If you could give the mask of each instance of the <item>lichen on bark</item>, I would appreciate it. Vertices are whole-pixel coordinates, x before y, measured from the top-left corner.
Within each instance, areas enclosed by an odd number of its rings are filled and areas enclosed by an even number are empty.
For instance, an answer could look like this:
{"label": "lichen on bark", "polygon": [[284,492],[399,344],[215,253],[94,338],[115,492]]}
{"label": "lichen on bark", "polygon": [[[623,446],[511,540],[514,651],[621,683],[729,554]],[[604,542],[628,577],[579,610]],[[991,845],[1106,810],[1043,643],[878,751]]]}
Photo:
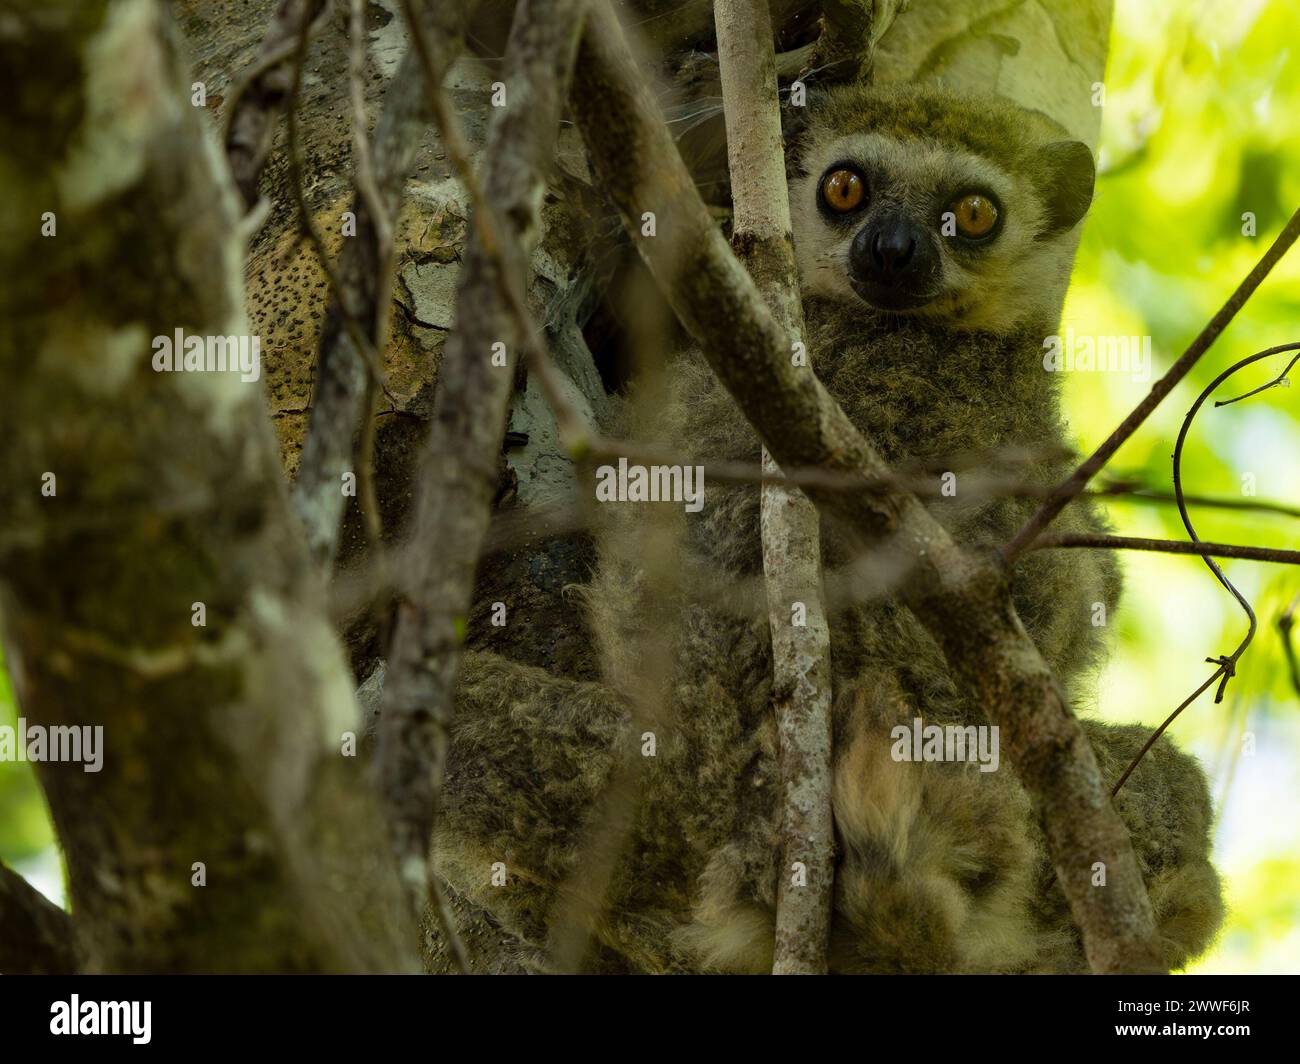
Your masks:
{"label": "lichen on bark", "polygon": [[[415,964],[390,861],[371,841],[382,828],[354,763],[341,755],[342,727],[356,718],[347,669],[290,512],[260,385],[223,372],[155,372],[152,337],[247,335],[241,278],[243,249],[233,192],[209,127],[190,101],[190,84],[166,10],[155,0],[62,1],[19,15],[0,42],[0,61],[7,66],[38,40],[46,61],[27,71],[22,95],[0,116],[0,134],[19,147],[0,172],[2,194],[25,209],[8,223],[0,259],[6,278],[0,316],[0,419],[12,432],[0,461],[8,511],[0,542],[0,604],[7,660],[21,712],[33,723],[103,727],[103,765],[96,773],[76,763],[41,763],[39,770],[66,858],[77,942],[89,971],[409,971]],[[41,235],[46,210],[57,219],[56,235]]]}

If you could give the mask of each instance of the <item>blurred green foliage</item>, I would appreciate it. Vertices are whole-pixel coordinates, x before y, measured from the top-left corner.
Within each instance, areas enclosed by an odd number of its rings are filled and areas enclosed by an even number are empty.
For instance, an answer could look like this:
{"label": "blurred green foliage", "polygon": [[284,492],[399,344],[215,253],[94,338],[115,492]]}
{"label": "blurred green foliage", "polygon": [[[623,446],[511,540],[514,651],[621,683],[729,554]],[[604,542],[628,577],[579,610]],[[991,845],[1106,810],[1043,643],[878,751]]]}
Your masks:
{"label": "blurred green foliage", "polygon": [[[1292,0],[1192,3],[1181,0],[1118,0],[1108,65],[1098,190],[1085,230],[1063,323],[1082,335],[1151,335],[1156,377],[1167,369],[1257,261],[1300,201],[1300,6]],[[1170,731],[1177,743],[1198,755],[1211,774],[1217,812],[1216,861],[1227,882],[1230,915],[1223,935],[1194,971],[1300,971],[1300,697],[1290,684],[1275,619],[1300,589],[1300,570],[1240,561],[1223,563],[1229,576],[1256,607],[1260,629],[1219,706],[1209,691],[1188,709]],[[1111,719],[1156,725],[1215,669],[1203,659],[1232,652],[1247,629],[1245,615],[1200,560],[1126,552],[1126,591],[1115,621],[1115,650],[1091,711]],[[1231,407],[1202,406],[1184,448],[1183,479],[1189,493],[1300,504],[1300,393],[1281,386]],[[1201,390],[1235,361],[1264,348],[1300,340],[1300,249],[1291,250],[1200,364],[1117,456],[1111,470],[1169,490],[1173,447],[1184,415]],[[1151,387],[1120,373],[1074,373],[1065,378],[1067,409],[1080,446],[1091,451]],[[1300,524],[1293,517],[1193,508],[1194,524],[1201,538],[1291,548],[1300,546]],[[1117,500],[1109,508],[1118,533],[1187,539],[1176,507]],[[1214,398],[1237,396],[1281,374],[1289,354],[1251,365],[1225,382]]]}
{"label": "blurred green foliage", "polygon": [[[20,863],[46,853],[55,842],[46,805],[31,765],[27,763],[0,762],[0,859],[7,863]],[[16,727],[17,712],[11,688],[0,659],[0,726]]]}
{"label": "blurred green foliage", "polygon": [[[1295,0],[1118,0],[1105,86],[1101,170],[1094,207],[1086,225],[1063,325],[1087,335],[1150,335],[1158,375],[1177,357],[1261,255],[1300,200],[1300,9]],[[1193,970],[1235,972],[1300,972],[1300,698],[1288,682],[1275,618],[1300,589],[1300,569],[1227,561],[1225,568],[1259,613],[1260,630],[1220,706],[1207,694],[1186,711],[1171,732],[1179,744],[1200,756],[1210,774],[1219,816],[1215,856],[1228,886],[1230,917],[1221,939]],[[1082,711],[1154,726],[1213,670],[1203,659],[1232,651],[1246,628],[1241,610],[1196,558],[1125,553],[1126,594],[1115,621],[1115,653],[1100,679],[1096,704]],[[1251,487],[1259,498],[1300,504],[1300,394],[1278,388],[1230,408],[1203,408],[1187,444],[1183,473],[1188,492],[1239,498]],[[1201,389],[1232,362],[1265,347],[1300,340],[1300,253],[1299,248],[1288,255],[1190,377],[1121,451],[1111,470],[1166,488],[1171,484],[1170,455],[1183,415]],[[54,845],[46,808],[29,765],[0,763],[0,860],[22,862]],[[1095,448],[1147,391],[1150,385],[1116,373],[1074,373],[1065,382],[1068,410],[1080,447]],[[1294,518],[1198,509],[1193,517],[1202,538],[1295,548],[1300,540]],[[1120,533],[1182,539],[1186,534],[1174,507],[1116,500],[1110,514]],[[1221,397],[1240,394],[1280,373],[1285,362],[1278,357],[1245,370],[1225,385]],[[0,723],[14,724],[13,698],[0,670]],[[1242,232],[1246,213],[1254,216],[1255,236]]]}

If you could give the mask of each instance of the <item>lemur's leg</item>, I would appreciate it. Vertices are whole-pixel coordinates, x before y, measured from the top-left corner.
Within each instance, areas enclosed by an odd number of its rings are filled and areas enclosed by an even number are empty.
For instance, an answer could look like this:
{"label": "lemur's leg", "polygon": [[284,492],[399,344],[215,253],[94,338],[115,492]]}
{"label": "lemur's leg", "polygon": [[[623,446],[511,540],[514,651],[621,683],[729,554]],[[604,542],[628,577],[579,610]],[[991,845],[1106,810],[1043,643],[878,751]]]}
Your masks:
{"label": "lemur's leg", "polygon": [[447,769],[434,840],[434,868],[465,898],[489,911],[502,926],[537,947],[546,941],[547,919],[557,887],[571,871],[584,824],[609,783],[616,742],[625,734],[628,716],[624,705],[603,685],[554,677],[542,669],[520,665],[493,654],[468,652],[462,663],[451,730]]}
{"label": "lemur's leg", "polygon": [[[1154,910],[1166,967],[1179,969],[1211,943],[1222,921],[1224,912],[1218,875],[1210,862],[1212,811],[1205,775],[1196,761],[1163,737],[1150,749],[1113,801],[1129,832]],[[1082,723],[1098,760],[1104,785],[1110,788],[1150,736],[1150,729],[1136,725],[1113,725],[1086,719]],[[1062,947],[1063,957],[1052,964],[1054,970],[1076,970],[1084,971],[1082,953],[1065,901],[1049,863],[1041,871],[1043,886],[1037,893],[1041,923],[1066,929]]]}

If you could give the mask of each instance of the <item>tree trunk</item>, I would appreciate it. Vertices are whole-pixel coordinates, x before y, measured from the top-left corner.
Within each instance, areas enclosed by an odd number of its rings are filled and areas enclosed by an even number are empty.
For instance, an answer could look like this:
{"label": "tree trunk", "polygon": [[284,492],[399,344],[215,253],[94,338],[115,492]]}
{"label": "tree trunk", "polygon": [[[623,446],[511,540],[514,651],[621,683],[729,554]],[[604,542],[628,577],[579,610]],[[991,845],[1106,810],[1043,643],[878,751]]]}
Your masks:
{"label": "tree trunk", "polygon": [[11,17],[0,60],[24,88],[0,118],[9,158],[0,178],[7,208],[0,257],[6,282],[0,322],[0,420],[11,432],[0,462],[10,513],[0,547],[0,586],[7,660],[20,710],[32,727],[102,728],[102,765],[44,762],[38,768],[67,859],[78,946],[89,971],[387,971],[412,969],[414,946],[369,790],[343,739],[358,726],[350,679],[287,499],[260,385],[231,370],[157,371],[160,337],[248,337],[241,274],[244,249],[233,187],[191,91],[166,11],[154,0],[67,0]]}

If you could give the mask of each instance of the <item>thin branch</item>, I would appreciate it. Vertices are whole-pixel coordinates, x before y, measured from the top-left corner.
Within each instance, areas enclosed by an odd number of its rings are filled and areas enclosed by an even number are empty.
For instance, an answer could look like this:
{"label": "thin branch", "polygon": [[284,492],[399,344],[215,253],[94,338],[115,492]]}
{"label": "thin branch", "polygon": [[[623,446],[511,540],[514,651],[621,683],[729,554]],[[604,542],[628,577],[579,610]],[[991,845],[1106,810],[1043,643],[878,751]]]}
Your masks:
{"label": "thin branch", "polygon": [[[1289,374],[1291,370],[1300,359],[1300,353],[1293,357],[1276,377],[1266,383],[1230,399],[1216,401],[1215,406],[1217,408],[1237,403],[1268,390],[1281,386],[1290,386]],[[1300,351],[1300,344],[1294,343],[1274,347],[1258,353],[1239,363],[1223,375],[1224,378],[1242,367],[1262,358],[1289,351]]]}
{"label": "thin branch", "polygon": [[427,878],[426,883],[429,905],[433,911],[454,966],[458,974],[465,975],[470,974],[470,965],[468,951],[462,938],[443,884],[430,863],[427,869]]}
{"label": "thin branch", "polygon": [[[838,491],[879,491],[893,489],[909,492],[923,498],[958,498],[946,495],[940,473],[957,472],[970,463],[977,466],[993,461],[1005,462],[1046,460],[1056,453],[1022,454],[1023,448],[1007,448],[928,461],[922,466],[901,467],[871,479],[818,467],[766,468],[761,463],[687,458],[686,463],[703,466],[706,482],[773,484]],[[683,457],[631,438],[611,438],[586,429],[567,438],[572,456],[611,459],[625,458],[647,465],[680,463]],[[1052,486],[1013,477],[978,476],[962,480],[959,499],[965,504],[999,498],[1046,498],[1056,489]],[[1084,498],[1102,498],[1175,505],[1179,497],[1175,493],[1162,491],[1131,478],[1119,478],[1080,493]],[[1195,507],[1275,514],[1300,519],[1300,507],[1268,500],[1183,494],[1183,501]]]}
{"label": "thin branch", "polygon": [[78,969],[74,943],[72,922],[68,914],[45,898],[22,877],[0,863],[0,973],[7,975],[60,975],[75,974]]}
{"label": "thin branch", "polygon": [[1086,533],[1045,533],[1035,540],[1031,550],[1059,548],[1088,548],[1119,549],[1199,556],[1203,558],[1219,557],[1236,558],[1285,564],[1300,564],[1300,551],[1199,541],[1191,542]]}
{"label": "thin branch", "polygon": [[[1249,498],[1235,498],[1184,494],[1181,499],[1187,506],[1270,514],[1300,519],[1300,507],[1274,501]],[[1116,481],[1082,493],[1081,497],[1112,498],[1122,501],[1151,502],[1163,504],[1177,504],[1180,498],[1173,493],[1156,490],[1131,481]],[[1024,497],[1042,497],[1050,493],[1051,488],[1032,493],[1026,492]]]}
{"label": "thin branch", "polygon": [[[895,470],[871,479],[817,467],[794,468],[787,471],[741,461],[687,459],[687,464],[703,465],[706,482],[773,484],[838,491],[861,491],[876,492],[892,489],[909,492],[923,498],[958,498],[946,495],[938,473]],[[671,455],[658,448],[632,439],[607,437],[592,433],[570,449],[577,456],[611,459],[625,458],[649,465],[682,462],[681,454]],[[963,480],[959,500],[966,504],[998,498],[1047,498],[1055,487],[1012,477],[976,477]],[[1131,479],[1118,479],[1080,493],[1084,498],[1104,498],[1174,505],[1179,501],[1176,494],[1159,490]],[[1300,507],[1268,500],[1183,495],[1188,506],[1273,514],[1300,519]],[[955,456],[945,467],[942,462],[926,463],[940,472],[955,471],[962,458]]]}
{"label": "thin branch", "polygon": [[[830,491],[879,491],[895,488],[924,496],[943,497],[943,486],[938,474],[986,464],[990,461],[1025,462],[1041,461],[1054,456],[1052,448],[1027,453],[1024,448],[1007,448],[952,456],[948,459],[914,463],[866,480],[858,474],[843,473],[817,466],[800,467],[783,470],[756,462],[688,458],[687,464],[703,465],[707,480],[728,483],[776,484],[804,489],[817,487]],[[648,465],[682,463],[681,453],[669,454],[661,448],[630,438],[611,438],[584,429],[587,435],[578,437],[577,445],[571,448],[577,457],[635,460]],[[976,478],[973,489],[969,480],[962,491],[962,499],[1002,497],[1038,497],[1051,489],[1044,486],[1009,478]]]}
{"label": "thin branch", "polygon": [[[1148,739],[1120,776],[1112,788],[1111,797],[1115,797],[1146,754],[1160,737],[1185,709],[1189,706],[1219,678],[1226,677],[1226,668],[1221,662],[1218,668],[1167,717]],[[1207,659],[1207,663],[1214,663],[1214,659]]]}
{"label": "thin branch", "polygon": [[[1038,800],[1055,870],[1081,934],[1089,964],[1095,972],[1162,971],[1153,914],[1128,834],[1106,795],[1093,752],[1060,687],[1025,632],[1010,600],[1009,573],[986,556],[964,553],[915,497],[901,493],[830,492],[810,489],[818,508],[883,541],[881,553],[898,552],[912,560],[900,594],[943,649],[958,685],[1000,730],[1011,760],[1027,790]],[[869,478],[885,474],[885,464],[813,375],[791,365],[788,337],[731,251],[700,199],[607,2],[593,6],[575,69],[574,113],[600,181],[618,207],[625,226],[683,324],[778,461],[785,467],[820,466]],[[1090,869],[1097,860],[1106,864],[1109,886],[1102,892],[1092,887]],[[658,238],[643,236],[640,216],[651,209],[658,217]]]}
{"label": "thin branch", "polygon": [[[831,683],[829,629],[823,600],[819,522],[816,508],[802,491],[768,480],[761,494],[761,534],[773,662],[773,705],[777,723],[782,784],[781,843],[783,858],[778,879],[773,974],[822,974],[826,973],[834,876],[834,845],[832,815]],[[792,238],[771,19],[766,0],[715,0],[714,7],[733,202],[733,244],[791,342],[802,337],[803,319]],[[765,474],[779,473],[779,467],[764,447],[761,463]],[[792,624],[792,604],[805,607],[805,625]]]}
{"label": "thin branch", "polygon": [[[518,267],[510,268],[506,258],[515,251],[504,244],[505,227],[498,216],[509,212],[500,210],[496,201],[486,196],[473,166],[459,121],[449,105],[445,93],[431,94],[429,101],[453,168],[465,188],[473,209],[473,226],[487,262],[496,268],[502,297],[530,367],[537,375],[544,395],[556,416],[561,437],[572,456],[581,458],[588,433],[584,420],[569,400],[552,364],[546,356],[546,342],[527,305]],[[427,38],[417,34],[414,38],[417,52],[424,58],[432,46]],[[529,244],[536,239],[536,221],[525,235]],[[403,0],[408,19],[412,16],[412,0]],[[543,164],[539,155],[534,165],[540,169]]]}
{"label": "thin branch", "polygon": [[260,178],[272,146],[275,118],[288,92],[291,74],[285,63],[294,53],[301,32],[315,33],[327,20],[327,0],[282,0],[271,22],[256,59],[233,86],[226,100],[223,142],[233,179],[248,211],[258,203]]}
{"label": "thin branch", "polygon": [[341,280],[321,237],[306,199],[304,188],[300,134],[297,116],[298,104],[309,36],[309,26],[302,25],[293,59],[291,84],[287,106],[289,135],[288,165],[290,184],[297,209],[300,227],[307,237],[326,276],[332,295],[340,308],[345,328],[365,359],[373,376],[382,381],[382,371],[373,342],[367,337],[351,308]]}
{"label": "thin branch", "polygon": [[[330,587],[331,613],[340,628],[378,600],[387,601],[404,594],[401,587],[384,579],[416,569],[428,546],[413,538],[390,550],[387,570],[364,563],[339,575]],[[484,544],[480,565],[492,556],[554,537],[581,532],[591,524],[586,508],[573,504],[556,504],[495,513]],[[907,558],[893,557],[873,549],[862,552],[845,564],[828,571],[825,583],[825,605],[830,612],[871,602],[897,592],[911,565]],[[761,576],[741,579],[707,565],[693,565],[684,574],[683,598],[738,617],[751,618],[767,603],[766,585]]]}
{"label": "thin branch", "polygon": [[[364,95],[366,60],[365,0],[351,0],[349,26],[349,92],[352,120],[354,179],[358,195],[374,227],[376,255],[374,310],[370,341],[376,353],[382,349],[387,338],[391,308],[394,248],[392,223],[382,196],[367,133],[367,118]],[[369,551],[375,556],[378,565],[383,566],[382,524],[378,501],[374,463],[376,386],[379,379],[373,372],[368,375],[363,401],[357,464],[358,472],[359,503]],[[463,946],[458,954],[453,948],[453,956],[458,962],[464,958]],[[376,616],[376,622],[382,632],[383,617]]]}
{"label": "thin branch", "polygon": [[[600,925],[612,881],[635,827],[646,762],[640,751],[641,736],[649,732],[660,736],[671,723],[672,703],[669,687],[673,671],[671,623],[656,623],[650,616],[638,640],[631,677],[606,672],[605,679],[626,701],[632,721],[624,741],[615,752],[613,773],[581,842],[571,870],[560,888],[546,949],[552,971],[563,975],[580,972],[594,930]],[[680,549],[671,518],[662,510],[650,513],[632,534],[632,542],[623,544],[640,561],[644,579],[643,594],[648,610],[672,609],[686,576],[679,570]]]}
{"label": "thin branch", "polygon": [[[540,229],[539,209],[557,138],[562,105],[581,25],[579,0],[523,0],[517,9],[507,51],[507,106],[496,112],[486,151],[486,197],[479,189],[459,127],[440,87],[433,42],[413,0],[404,0],[414,53],[422,66],[429,110],[438,124],[443,143],[474,198],[475,227],[457,286],[457,324],[444,353],[416,504],[415,539],[423,546],[398,603],[379,728],[378,773],[403,878],[416,903],[428,891],[430,842],[445,765],[449,724],[476,567],[488,526],[514,373],[515,351],[520,341],[507,291],[521,290],[528,253]],[[506,345],[505,366],[493,357],[496,344]]]}
{"label": "thin branch", "polygon": [[393,243],[393,227],[380,188],[380,184],[367,135],[367,117],[364,94],[366,58],[365,0],[351,0],[349,27],[349,96],[351,109],[355,182],[358,193],[371,217],[379,247],[391,254]]}
{"label": "thin branch", "polygon": [[[1195,417],[1209,396],[1224,382],[1243,368],[1276,354],[1300,350],[1300,344],[1288,344],[1264,350],[1240,360],[1219,374],[1198,396],[1187,412],[1180,428],[1172,458],[1173,481],[1181,519],[1191,539],[1189,546],[1202,547],[1208,546],[1199,537],[1189,515],[1182,487],[1182,457],[1187,437]],[[1222,677],[1215,697],[1215,704],[1222,702],[1228,682],[1235,676],[1237,663],[1252,642],[1257,630],[1257,618],[1250,603],[1215,562],[1206,554],[1203,559],[1220,584],[1232,594],[1247,616],[1249,627],[1232,654],[1205,659],[1219,666],[1215,676]],[[1171,714],[1134,758],[1114,788],[1112,795],[1117,792],[1156,740],[1209,683],[1196,691]],[[1236,403],[1270,389],[1284,382],[1287,374],[1300,356],[1296,354],[1273,380],[1232,399],[1216,402],[1216,408]],[[1261,560],[1287,560],[1278,557],[1262,558],[1255,548],[1253,556]],[[1251,557],[1239,550],[1231,556]],[[1300,552],[1283,552],[1299,559]]]}
{"label": "thin branch", "polygon": [[[405,186],[430,122],[423,82],[425,70],[414,48],[408,48],[390,82],[375,133],[370,164],[357,159],[358,188],[352,204],[356,235],[345,240],[320,342],[315,388],[299,469],[293,489],[293,504],[304,526],[311,554],[323,572],[331,570],[346,499],[342,486],[342,476],[357,467],[362,475],[373,466],[371,428],[366,426],[373,410],[376,378],[367,372],[375,359],[373,351],[387,340],[392,280],[392,228],[400,212]],[[439,82],[461,49],[461,12],[456,5],[441,4],[423,16],[431,25],[433,39],[431,65]],[[367,498],[366,486],[360,483],[362,512],[367,521],[378,520],[378,506]],[[462,16],[468,18],[475,5],[469,4]],[[353,100],[354,129],[359,120]],[[354,458],[354,442],[361,435]]]}
{"label": "thin branch", "polygon": [[[817,468],[765,471],[760,463],[687,459],[684,464],[704,466],[704,483],[775,483],[832,490],[877,491],[892,488],[931,498],[943,498],[936,474],[893,472],[879,478],[862,478]],[[569,502],[544,506],[522,507],[494,512],[480,561],[550,537],[581,532],[589,525],[581,508]],[[342,619],[356,616],[359,610],[390,599],[400,591],[388,578],[415,571],[413,557],[426,548],[409,541],[387,549],[393,572],[382,574],[379,567],[365,562],[335,576],[331,591],[333,616]],[[683,463],[682,456],[633,439],[612,439],[593,432],[585,441],[586,451],[574,447],[574,456],[591,462],[625,460],[649,466]],[[963,482],[962,504],[1002,497],[1040,498],[1052,490],[1050,486],[990,478]],[[1084,493],[1082,497],[1105,497],[1172,505],[1178,500],[1172,493],[1158,492],[1131,480],[1111,483]],[[737,614],[750,615],[755,598],[748,594],[725,594],[702,574],[692,579],[690,589],[696,601],[716,601],[720,608],[733,608]],[[1189,505],[1225,508],[1300,517],[1300,509],[1263,500],[1183,496]],[[843,568],[826,583],[830,606],[864,602],[863,597],[845,593]],[[961,468],[970,460],[962,454],[930,464],[945,471]],[[1007,461],[1021,457],[1012,448],[995,453]],[[989,452],[982,452],[975,465],[988,461]],[[727,580],[726,591],[736,591],[737,584]]]}
{"label": "thin branch", "polygon": [[[344,330],[357,351],[361,352],[368,373],[365,390],[361,444],[357,465],[357,485],[367,539],[372,550],[380,549],[381,533],[373,461],[373,407],[376,388],[383,387],[383,372],[378,348],[384,340],[377,327],[387,322],[383,314],[375,314],[376,335],[368,335],[350,302],[348,290],[331,260],[307,203],[304,189],[301,148],[297,112],[308,39],[308,26],[302,24],[293,60],[291,84],[287,106],[289,131],[288,164],[289,183],[298,212],[300,229],[307,237],[324,272]],[[326,564],[331,561],[337,534],[337,523],[328,533],[329,552],[322,556],[314,524],[305,520],[312,552]],[[383,291],[387,282],[378,279],[391,269],[391,241],[386,259],[382,247],[377,251],[376,284]],[[339,497],[344,496],[341,479],[334,487]],[[354,123],[354,137],[364,138],[363,127],[360,133]],[[305,455],[299,472],[310,468]],[[367,153],[358,163],[362,166],[370,160]],[[354,62],[358,40],[353,39]],[[357,180],[374,179],[372,173]],[[353,94],[359,93],[359,86],[354,85]],[[364,105],[362,101],[362,119],[364,123]],[[376,302],[377,311],[383,306]]]}
{"label": "thin branch", "polygon": [[1099,447],[1052,494],[1048,500],[1025,524],[1002,550],[1002,557],[1009,563],[1028,547],[1034,540],[1105,465],[1119,448],[1140,426],[1205,353],[1243,306],[1275,265],[1300,235],[1300,210],[1296,211],[1261,259],[1186,350],[1152,387],[1150,392]]}

